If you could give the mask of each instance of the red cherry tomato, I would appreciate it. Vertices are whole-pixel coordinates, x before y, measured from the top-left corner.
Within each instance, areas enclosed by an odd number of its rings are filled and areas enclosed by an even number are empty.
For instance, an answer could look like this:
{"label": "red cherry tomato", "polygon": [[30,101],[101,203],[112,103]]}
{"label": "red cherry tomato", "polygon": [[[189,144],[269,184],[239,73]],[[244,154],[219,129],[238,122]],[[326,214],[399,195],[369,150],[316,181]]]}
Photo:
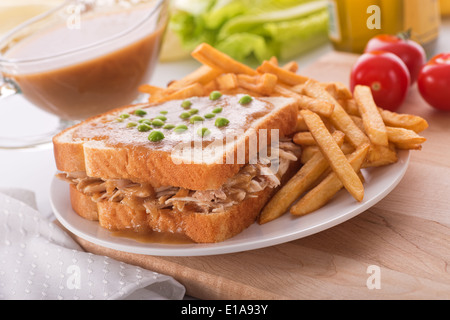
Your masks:
{"label": "red cherry tomato", "polygon": [[379,51],[362,54],[355,64],[352,69],[350,83],[352,92],[356,85],[365,85],[370,87],[375,101],[378,106],[385,109],[393,111],[397,110],[404,101],[406,97],[410,84],[410,77],[408,69],[401,59],[392,53]]}
{"label": "red cherry tomato", "polygon": [[436,56],[429,61],[422,69],[418,78],[418,88],[423,98],[432,106],[437,109],[442,110],[450,111],[450,53],[444,53]]}
{"label": "red cherry tomato", "polygon": [[421,69],[427,60],[425,51],[421,45],[414,41],[408,39],[404,39],[398,36],[388,35],[380,35],[371,39],[366,45],[365,52],[376,51],[385,51],[393,53],[399,57],[406,65],[410,73],[411,85],[416,82],[418,76]]}

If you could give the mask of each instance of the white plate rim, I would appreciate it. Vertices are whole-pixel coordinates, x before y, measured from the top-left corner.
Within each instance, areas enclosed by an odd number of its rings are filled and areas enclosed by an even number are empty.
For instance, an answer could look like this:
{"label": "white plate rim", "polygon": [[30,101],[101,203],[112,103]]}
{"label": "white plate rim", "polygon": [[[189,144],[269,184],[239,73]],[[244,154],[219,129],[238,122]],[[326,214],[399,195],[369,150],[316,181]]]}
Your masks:
{"label": "white plate rim", "polygon": [[[354,200],[344,189],[337,195],[335,204],[339,210],[333,212],[331,216],[324,218],[331,209],[330,204],[306,216],[294,218],[287,214],[280,218],[264,225],[254,224],[240,234],[224,242],[209,244],[183,244],[179,245],[165,244],[142,243],[130,239],[113,236],[111,232],[102,228],[96,221],[89,221],[77,215],[70,206],[69,188],[67,183],[54,177],[50,189],[50,201],[55,217],[67,230],[79,237],[90,242],[107,248],[130,253],[159,256],[200,256],[226,254],[252,250],[276,245],[299,239],[325,230],[340,224],[356,216],[370,208],[387,196],[402,180],[407,170],[410,159],[410,151],[403,150],[399,152],[399,159],[397,163],[388,166],[377,168],[370,168],[371,172],[363,171],[364,177],[368,176],[371,181],[365,183],[365,193],[370,195],[360,203],[354,201],[349,205],[339,206],[340,202]],[[283,224],[289,226],[291,222],[301,226],[302,219],[310,219],[313,218],[309,226],[298,227],[294,226],[285,232],[277,231],[276,224],[283,220]],[[261,232],[264,228],[276,230],[266,234]],[[378,190],[371,190],[372,185],[376,182],[378,186]],[[384,181],[379,181],[380,172],[384,173]],[[314,223],[314,215],[322,215]]]}

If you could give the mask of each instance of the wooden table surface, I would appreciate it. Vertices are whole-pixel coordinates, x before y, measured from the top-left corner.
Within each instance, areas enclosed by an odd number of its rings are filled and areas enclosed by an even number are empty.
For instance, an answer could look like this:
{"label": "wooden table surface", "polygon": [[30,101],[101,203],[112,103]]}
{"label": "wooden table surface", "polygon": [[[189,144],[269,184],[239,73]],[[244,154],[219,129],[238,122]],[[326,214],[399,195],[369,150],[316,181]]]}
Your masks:
{"label": "wooden table surface", "polygon": [[[88,251],[102,254],[172,276],[186,286],[188,295],[202,299],[450,299],[450,113],[444,113],[433,110],[422,99],[414,85],[401,112],[417,114],[427,119],[431,127],[421,134],[428,139],[421,151],[413,151],[406,175],[397,187],[387,196],[373,207],[354,218],[335,227],[311,236],[276,246],[250,251],[225,255],[194,257],[158,257],[130,254],[100,247],[78,238],[78,242]],[[351,66],[356,59],[355,55],[332,52],[300,72],[321,81],[339,81],[347,83]],[[370,288],[374,284],[380,284],[379,288]],[[376,275],[379,282],[373,280]]]}

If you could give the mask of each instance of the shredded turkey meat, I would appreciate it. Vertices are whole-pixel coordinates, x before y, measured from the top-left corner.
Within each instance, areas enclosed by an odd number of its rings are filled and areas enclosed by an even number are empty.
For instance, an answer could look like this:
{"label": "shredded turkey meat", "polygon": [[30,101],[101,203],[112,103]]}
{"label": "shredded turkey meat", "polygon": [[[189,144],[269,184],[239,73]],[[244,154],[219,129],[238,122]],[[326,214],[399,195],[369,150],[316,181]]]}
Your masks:
{"label": "shredded turkey meat", "polygon": [[[280,185],[282,177],[287,170],[291,161],[296,161],[297,157],[293,154],[300,148],[291,142],[282,141],[277,149],[272,148],[270,154],[275,156],[260,160],[256,163],[243,166],[239,172],[225,183],[220,189],[214,190],[197,191],[176,187],[169,187],[154,188],[149,184],[143,184],[124,179],[109,179],[105,180],[98,178],[88,177],[85,172],[58,173],[57,177],[75,185],[77,190],[91,197],[92,201],[110,201],[128,203],[141,203],[149,214],[154,213],[156,209],[175,209],[182,212],[186,208],[198,212],[209,213],[220,212],[242,201],[247,197],[255,197],[255,193],[259,192],[267,188],[274,188]],[[274,166],[278,168],[276,173],[271,171]],[[139,199],[143,201],[127,201],[131,199]]]}

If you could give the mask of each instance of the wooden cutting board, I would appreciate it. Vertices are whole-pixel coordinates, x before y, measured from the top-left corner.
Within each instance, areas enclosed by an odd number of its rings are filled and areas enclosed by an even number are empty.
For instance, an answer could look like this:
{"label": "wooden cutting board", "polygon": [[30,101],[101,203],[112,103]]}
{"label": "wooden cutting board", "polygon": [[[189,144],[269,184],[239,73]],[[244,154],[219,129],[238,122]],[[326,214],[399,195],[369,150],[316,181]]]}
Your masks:
{"label": "wooden cutting board", "polygon": [[[125,253],[101,247],[80,239],[77,240],[85,250],[110,257],[172,276],[185,286],[188,295],[202,299],[450,299],[450,113],[440,113],[427,106],[414,85],[401,112],[417,114],[427,119],[431,127],[422,134],[428,139],[422,151],[414,151],[405,177],[395,190],[375,206],[347,222],[312,236],[272,247],[239,253],[214,256],[194,257],[158,257]],[[357,57],[353,55],[333,52],[324,56],[301,73],[322,81],[340,81],[347,84],[351,66]]]}

